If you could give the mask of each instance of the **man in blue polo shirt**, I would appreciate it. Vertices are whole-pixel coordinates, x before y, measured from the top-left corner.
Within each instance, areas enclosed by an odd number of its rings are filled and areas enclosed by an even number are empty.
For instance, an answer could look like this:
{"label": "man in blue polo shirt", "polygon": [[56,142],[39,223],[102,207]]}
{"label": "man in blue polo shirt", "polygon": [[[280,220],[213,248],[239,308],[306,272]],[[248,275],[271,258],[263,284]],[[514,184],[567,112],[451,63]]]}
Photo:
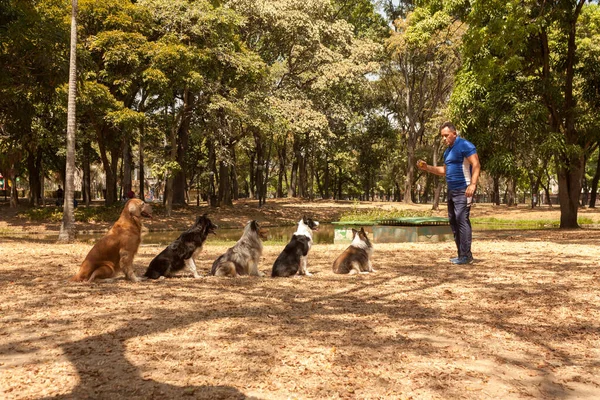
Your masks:
{"label": "man in blue polo shirt", "polygon": [[473,257],[471,252],[472,232],[469,216],[473,197],[477,184],[480,172],[480,165],[475,146],[470,142],[458,136],[455,126],[449,122],[445,122],[439,129],[444,142],[448,146],[444,153],[444,166],[429,166],[424,160],[418,160],[417,165],[419,169],[438,175],[446,177],[448,192],[447,199],[449,220],[454,236],[458,252],[458,257],[449,259],[454,264],[469,264],[473,262]]}

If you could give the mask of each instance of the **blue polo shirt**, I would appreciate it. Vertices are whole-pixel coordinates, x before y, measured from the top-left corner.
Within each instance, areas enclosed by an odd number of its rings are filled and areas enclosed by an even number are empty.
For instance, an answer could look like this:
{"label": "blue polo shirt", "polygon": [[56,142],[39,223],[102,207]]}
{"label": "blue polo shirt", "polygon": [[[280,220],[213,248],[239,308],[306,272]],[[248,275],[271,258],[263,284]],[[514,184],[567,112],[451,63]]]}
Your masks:
{"label": "blue polo shirt", "polygon": [[448,190],[464,189],[471,183],[472,167],[467,158],[468,157],[476,153],[476,147],[470,142],[460,137],[457,137],[453,145],[445,150],[444,155],[444,161],[446,168],[446,179]]}

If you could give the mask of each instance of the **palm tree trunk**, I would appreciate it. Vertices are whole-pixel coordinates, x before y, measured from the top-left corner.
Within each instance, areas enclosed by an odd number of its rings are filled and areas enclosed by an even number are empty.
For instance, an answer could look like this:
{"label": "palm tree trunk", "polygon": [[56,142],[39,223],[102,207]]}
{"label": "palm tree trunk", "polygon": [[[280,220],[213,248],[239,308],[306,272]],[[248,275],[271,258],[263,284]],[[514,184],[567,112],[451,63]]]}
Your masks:
{"label": "palm tree trunk", "polygon": [[77,27],[77,10],[78,4],[77,0],[72,0],[71,37],[68,100],[67,135],[67,149],[64,199],[63,218],[58,239],[61,242],[70,242],[74,240],[75,232],[74,205],[73,201],[74,197],[75,150],[76,120],[76,74],[77,70],[76,61]]}

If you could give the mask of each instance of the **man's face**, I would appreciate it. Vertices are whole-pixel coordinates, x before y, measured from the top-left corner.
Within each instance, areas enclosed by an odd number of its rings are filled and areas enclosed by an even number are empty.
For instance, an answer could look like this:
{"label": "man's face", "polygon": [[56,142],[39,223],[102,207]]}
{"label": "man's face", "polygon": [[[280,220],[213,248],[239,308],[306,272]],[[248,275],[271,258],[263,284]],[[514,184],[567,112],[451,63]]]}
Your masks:
{"label": "man's face", "polygon": [[441,134],[443,142],[448,146],[452,146],[456,140],[457,136],[456,132],[452,132],[448,127],[446,127],[441,130]]}

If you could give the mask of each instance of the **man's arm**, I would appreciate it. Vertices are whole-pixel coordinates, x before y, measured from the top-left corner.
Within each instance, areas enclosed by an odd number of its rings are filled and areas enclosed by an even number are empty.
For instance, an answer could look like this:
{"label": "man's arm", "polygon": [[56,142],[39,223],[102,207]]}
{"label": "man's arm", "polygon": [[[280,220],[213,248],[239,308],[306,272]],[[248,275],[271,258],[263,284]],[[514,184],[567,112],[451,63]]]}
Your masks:
{"label": "man's arm", "polygon": [[467,188],[465,192],[466,197],[472,197],[476,189],[479,176],[480,172],[480,164],[479,159],[477,154],[474,154],[466,158],[472,166],[472,171],[471,182]]}
{"label": "man's arm", "polygon": [[428,165],[425,161],[421,160],[417,160],[417,167],[422,170],[426,171],[426,172],[441,176],[445,176],[445,165],[441,166],[432,166]]}

